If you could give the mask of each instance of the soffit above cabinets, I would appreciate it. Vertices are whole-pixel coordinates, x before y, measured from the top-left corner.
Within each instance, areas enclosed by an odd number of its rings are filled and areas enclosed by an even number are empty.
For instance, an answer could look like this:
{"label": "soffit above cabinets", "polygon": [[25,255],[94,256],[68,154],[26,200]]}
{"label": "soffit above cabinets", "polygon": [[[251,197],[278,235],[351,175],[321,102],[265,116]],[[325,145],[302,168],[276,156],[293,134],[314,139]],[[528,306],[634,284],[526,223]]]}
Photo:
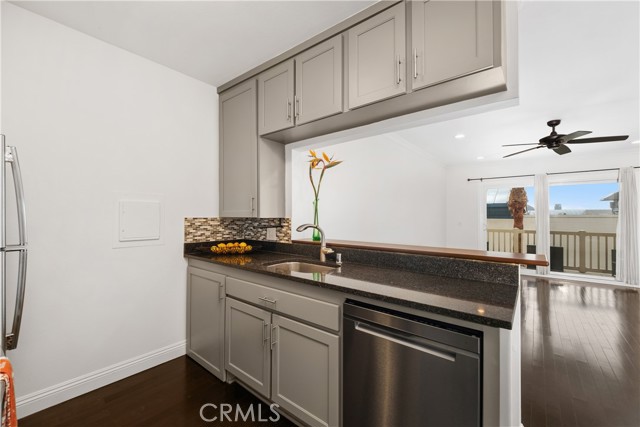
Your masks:
{"label": "soffit above cabinets", "polygon": [[366,0],[334,1],[15,1],[11,3],[106,42],[146,58],[214,86],[218,86],[293,47],[366,8],[377,1]]}

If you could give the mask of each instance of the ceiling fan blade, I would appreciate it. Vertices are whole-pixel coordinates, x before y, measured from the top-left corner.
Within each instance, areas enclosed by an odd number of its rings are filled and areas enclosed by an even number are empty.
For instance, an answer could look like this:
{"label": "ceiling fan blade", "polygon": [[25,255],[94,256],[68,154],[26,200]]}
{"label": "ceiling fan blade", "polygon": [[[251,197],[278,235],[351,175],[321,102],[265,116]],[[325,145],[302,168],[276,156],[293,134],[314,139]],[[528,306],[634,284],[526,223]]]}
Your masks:
{"label": "ceiling fan blade", "polygon": [[577,131],[570,134],[564,136],[560,138],[562,144],[572,140],[588,134],[593,133],[590,131]]}
{"label": "ceiling fan blade", "polygon": [[572,141],[568,141],[567,144],[586,143],[612,142],[613,141],[623,141],[628,139],[629,135],[620,135],[618,136],[595,137],[589,138],[577,139]]}
{"label": "ceiling fan blade", "polygon": [[529,151],[535,150],[536,149],[543,148],[543,146],[541,145],[537,145],[539,146],[535,147],[524,150],[514,153],[505,156],[502,158],[506,158]]}
{"label": "ceiling fan blade", "polygon": [[510,144],[502,145],[502,147],[515,146],[521,146],[534,145],[538,145],[538,143],[526,143],[524,144]]}
{"label": "ceiling fan blade", "polygon": [[565,145],[559,145],[558,147],[554,148],[553,147],[553,151],[560,155],[563,155],[571,152],[570,148]]}

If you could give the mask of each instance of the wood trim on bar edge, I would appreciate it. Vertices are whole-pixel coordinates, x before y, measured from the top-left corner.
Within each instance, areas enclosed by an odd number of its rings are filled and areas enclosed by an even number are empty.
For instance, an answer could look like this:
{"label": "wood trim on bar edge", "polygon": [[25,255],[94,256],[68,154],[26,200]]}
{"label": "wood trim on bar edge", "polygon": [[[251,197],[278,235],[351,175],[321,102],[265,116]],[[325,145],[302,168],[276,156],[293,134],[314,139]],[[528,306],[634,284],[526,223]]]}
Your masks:
{"label": "wood trim on bar edge", "polygon": [[[395,252],[424,255],[458,258],[492,262],[511,263],[533,266],[548,266],[549,264],[544,255],[475,250],[407,245],[363,242],[340,240],[328,240],[326,244],[334,248],[338,247]],[[315,242],[310,239],[305,239],[301,240],[293,240],[292,243],[315,244],[319,244],[319,242]]]}

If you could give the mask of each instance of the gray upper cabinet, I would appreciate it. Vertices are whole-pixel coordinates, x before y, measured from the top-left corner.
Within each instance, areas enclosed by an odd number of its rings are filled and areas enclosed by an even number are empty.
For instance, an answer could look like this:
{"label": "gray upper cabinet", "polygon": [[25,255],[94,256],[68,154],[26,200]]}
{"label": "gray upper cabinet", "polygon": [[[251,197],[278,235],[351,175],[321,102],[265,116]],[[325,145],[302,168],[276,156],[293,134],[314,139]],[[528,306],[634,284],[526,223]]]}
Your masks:
{"label": "gray upper cabinet", "polygon": [[290,128],[297,124],[302,124],[342,112],[342,36],[338,35],[310,49],[291,59],[277,65],[259,75],[258,80],[258,132],[262,135]]}
{"label": "gray upper cabinet", "polygon": [[436,84],[482,70],[493,67],[493,30],[493,2],[484,0],[452,1],[417,0],[412,3],[412,60],[410,72],[412,73],[412,87],[416,89]]}
{"label": "gray upper cabinet", "polygon": [[225,381],[224,357],[225,283],[225,276],[212,272],[196,268],[188,267],[187,294],[187,354],[221,380]]}
{"label": "gray upper cabinet", "polygon": [[[285,164],[284,154],[267,144],[271,142],[287,144],[374,123],[396,117],[505,91],[516,95],[516,85],[508,87],[507,83],[516,80],[515,67],[507,67],[506,54],[514,50],[515,41],[506,39],[508,25],[517,25],[517,11],[505,0],[405,0],[376,2],[369,7],[219,87],[218,92],[223,94],[250,79],[258,79],[258,140],[259,185],[256,215],[263,217],[284,211],[283,174],[271,177],[265,182],[263,175]],[[264,165],[261,153],[263,147],[268,156]],[[461,104],[453,110],[467,108]]]}
{"label": "gray upper cabinet", "polygon": [[349,108],[351,109],[384,99],[406,93],[405,62],[405,4],[402,2],[380,13],[352,28],[348,32],[349,75],[348,79],[349,91]]}
{"label": "gray upper cabinet", "polygon": [[302,53],[295,58],[296,75],[295,106],[296,124],[302,124],[342,112],[342,35],[338,35]]}
{"label": "gray upper cabinet", "polygon": [[293,112],[294,92],[294,60],[292,59],[275,66],[263,73],[258,78],[258,130],[260,135],[262,135],[281,130],[294,126]]}
{"label": "gray upper cabinet", "polygon": [[253,217],[257,215],[257,178],[258,168],[257,164],[258,150],[256,108],[256,83],[253,78],[221,94],[219,99],[220,135],[220,216],[227,217]]}

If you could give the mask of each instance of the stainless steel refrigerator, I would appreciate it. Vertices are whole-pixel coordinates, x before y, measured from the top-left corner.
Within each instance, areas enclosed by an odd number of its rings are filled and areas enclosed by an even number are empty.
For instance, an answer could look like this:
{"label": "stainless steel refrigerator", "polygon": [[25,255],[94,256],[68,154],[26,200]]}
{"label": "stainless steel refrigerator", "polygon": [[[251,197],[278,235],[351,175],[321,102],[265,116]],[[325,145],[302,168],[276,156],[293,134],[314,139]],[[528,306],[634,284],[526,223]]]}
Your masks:
{"label": "stainless steel refrigerator", "polygon": [[[4,135],[0,135],[0,160],[0,329],[0,356],[6,356],[6,351],[15,349],[18,343],[23,309],[26,283],[27,259],[26,212],[20,166],[16,147],[6,145]],[[13,189],[15,193],[15,206],[11,205],[8,209],[16,209],[17,220],[9,226],[17,237],[17,242],[13,244],[7,244],[7,192],[13,190],[7,187],[8,181],[13,181]],[[17,274],[17,283],[7,283],[7,267],[14,271],[15,266],[7,265],[7,253],[18,253]],[[8,286],[15,286],[15,308],[13,312],[13,319],[8,332],[7,317],[7,290]],[[0,384],[0,401],[3,406],[0,414],[4,414],[4,398],[5,384]],[[10,169],[12,179],[8,179],[8,169]]]}

